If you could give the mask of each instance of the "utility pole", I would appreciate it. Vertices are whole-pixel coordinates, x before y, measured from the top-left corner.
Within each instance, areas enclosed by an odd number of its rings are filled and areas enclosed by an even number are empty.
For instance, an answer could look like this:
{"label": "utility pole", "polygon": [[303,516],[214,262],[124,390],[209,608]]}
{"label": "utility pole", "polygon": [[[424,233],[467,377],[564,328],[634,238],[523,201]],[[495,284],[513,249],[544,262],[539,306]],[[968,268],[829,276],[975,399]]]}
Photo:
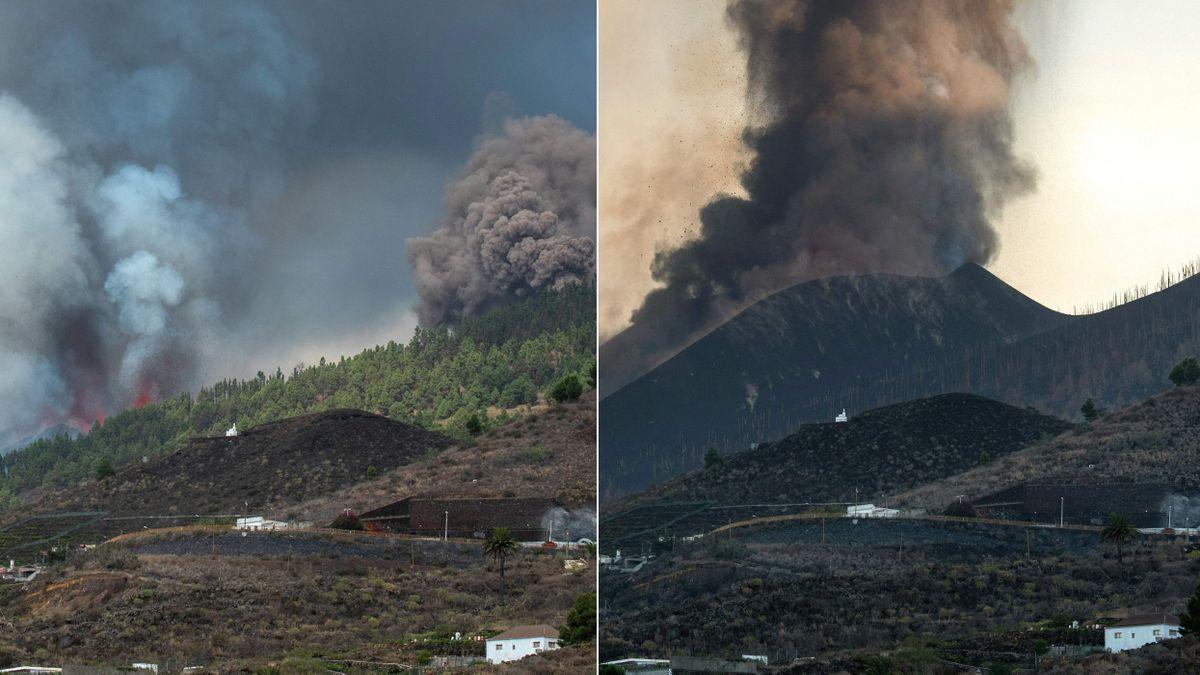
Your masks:
{"label": "utility pole", "polygon": [[444,530],[444,541],[448,541],[448,510],[445,511]]}
{"label": "utility pole", "polygon": [[1060,495],[1060,528],[1064,526],[1065,501],[1065,497]]}

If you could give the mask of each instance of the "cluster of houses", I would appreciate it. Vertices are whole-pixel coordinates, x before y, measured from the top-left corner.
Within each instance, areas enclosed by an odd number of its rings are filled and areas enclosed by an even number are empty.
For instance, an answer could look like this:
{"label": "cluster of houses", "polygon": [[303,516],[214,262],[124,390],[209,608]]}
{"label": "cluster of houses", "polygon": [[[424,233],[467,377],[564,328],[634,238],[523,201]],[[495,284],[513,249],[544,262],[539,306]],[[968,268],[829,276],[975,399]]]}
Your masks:
{"label": "cluster of houses", "polygon": [[41,570],[40,566],[26,565],[18,566],[14,561],[10,560],[8,567],[0,566],[0,580],[4,581],[24,583],[31,581],[37,577]]}

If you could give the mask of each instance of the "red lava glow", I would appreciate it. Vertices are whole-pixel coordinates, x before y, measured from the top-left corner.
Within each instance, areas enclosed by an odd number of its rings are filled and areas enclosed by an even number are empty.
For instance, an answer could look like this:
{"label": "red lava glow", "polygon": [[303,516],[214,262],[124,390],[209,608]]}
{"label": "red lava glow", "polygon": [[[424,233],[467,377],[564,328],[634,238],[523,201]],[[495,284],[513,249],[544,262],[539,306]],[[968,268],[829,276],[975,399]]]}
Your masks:
{"label": "red lava glow", "polygon": [[147,391],[142,391],[137,397],[133,404],[133,408],[137,409],[141,408],[151,402],[151,394]]}

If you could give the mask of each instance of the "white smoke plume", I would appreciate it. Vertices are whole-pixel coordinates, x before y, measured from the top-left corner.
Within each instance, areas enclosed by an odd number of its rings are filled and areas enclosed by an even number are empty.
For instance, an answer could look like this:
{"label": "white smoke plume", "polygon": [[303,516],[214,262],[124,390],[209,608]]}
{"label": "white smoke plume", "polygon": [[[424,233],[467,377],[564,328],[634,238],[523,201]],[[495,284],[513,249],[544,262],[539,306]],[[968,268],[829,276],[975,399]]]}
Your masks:
{"label": "white smoke plume", "polygon": [[0,415],[0,443],[65,419],[84,430],[113,410],[196,385],[209,335],[220,330],[221,306],[241,271],[238,251],[256,246],[246,224],[247,214],[279,184],[281,139],[307,122],[313,66],[272,13],[256,2],[174,3],[147,1],[134,3],[42,6],[34,3],[0,7],[0,24],[22,27],[0,41],[0,233]]}
{"label": "white smoke plume", "polygon": [[560,507],[551,507],[542,518],[541,526],[557,541],[577,541],[584,538],[596,541],[597,535],[597,520],[595,511],[585,508],[570,510]]}
{"label": "white smoke plume", "polygon": [[595,280],[595,138],[554,116],[506,120],[502,133],[484,138],[457,180],[445,188],[445,219],[431,235],[408,240],[408,253],[422,302],[417,311],[426,325],[450,324],[541,288]]}

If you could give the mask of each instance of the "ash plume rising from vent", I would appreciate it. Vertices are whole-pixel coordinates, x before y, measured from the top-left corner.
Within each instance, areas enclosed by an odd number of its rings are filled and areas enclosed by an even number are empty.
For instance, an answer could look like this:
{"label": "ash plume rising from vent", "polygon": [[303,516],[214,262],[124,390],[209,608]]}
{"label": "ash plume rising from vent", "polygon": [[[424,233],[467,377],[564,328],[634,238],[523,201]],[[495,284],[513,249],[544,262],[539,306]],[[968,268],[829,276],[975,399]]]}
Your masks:
{"label": "ash plume rising from vent", "polygon": [[614,337],[600,365],[647,370],[755,300],[800,281],[837,274],[876,272],[929,275],[947,273],[965,262],[986,263],[995,253],[998,239],[989,219],[1012,197],[1033,188],[1033,170],[1013,155],[1010,91],[1014,78],[1031,64],[1023,42],[1011,23],[1012,1],[957,2],[950,0],[862,0],[766,2],[731,0],[726,12],[747,61],[747,96],[752,118],[742,137],[753,157],[741,180],[746,196],[717,196],[701,210],[698,238],[656,255],[651,269],[661,287],[649,293],[625,335]]}
{"label": "ash plume rising from vent", "polygon": [[421,300],[417,310],[423,325],[451,324],[544,288],[558,288],[570,283],[595,281],[595,140],[591,135],[554,116],[508,119],[500,132],[484,136],[458,178],[444,189],[445,217],[432,234],[408,240],[408,254]]}
{"label": "ash plume rising from vent", "polygon": [[84,430],[111,412],[194,387],[213,334],[222,330],[222,308],[238,295],[233,283],[244,270],[242,252],[256,245],[246,219],[279,182],[281,139],[308,123],[313,64],[271,12],[258,3],[216,1],[209,3],[148,2],[71,4],[17,3],[0,7],[0,182],[0,288],[0,441],[64,420]]}

